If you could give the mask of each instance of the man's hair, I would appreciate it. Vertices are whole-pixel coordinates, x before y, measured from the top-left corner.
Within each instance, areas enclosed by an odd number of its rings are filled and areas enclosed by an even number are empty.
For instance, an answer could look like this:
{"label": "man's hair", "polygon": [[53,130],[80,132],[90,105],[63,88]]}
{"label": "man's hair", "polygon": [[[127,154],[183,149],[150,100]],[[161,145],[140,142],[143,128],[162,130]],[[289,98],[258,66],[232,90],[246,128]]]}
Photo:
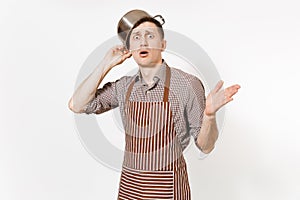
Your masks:
{"label": "man's hair", "polygon": [[160,22],[157,20],[151,17],[145,17],[143,18],[142,18],[136,22],[128,34],[127,40],[126,41],[126,45],[127,49],[129,49],[130,41],[130,36],[134,28],[138,27],[141,24],[145,22],[151,22],[155,24],[158,28],[159,33],[161,37],[161,39],[164,39],[164,31],[162,26]]}

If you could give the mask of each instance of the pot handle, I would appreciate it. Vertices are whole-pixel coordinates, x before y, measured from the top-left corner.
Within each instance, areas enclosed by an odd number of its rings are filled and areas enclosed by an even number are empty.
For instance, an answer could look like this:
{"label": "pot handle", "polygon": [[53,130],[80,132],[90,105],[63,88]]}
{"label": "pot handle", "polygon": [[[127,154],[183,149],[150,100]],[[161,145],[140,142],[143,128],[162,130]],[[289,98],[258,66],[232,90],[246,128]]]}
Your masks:
{"label": "pot handle", "polygon": [[159,17],[161,19],[157,21],[159,21],[162,26],[165,22],[164,18],[160,15],[155,15],[153,18]]}

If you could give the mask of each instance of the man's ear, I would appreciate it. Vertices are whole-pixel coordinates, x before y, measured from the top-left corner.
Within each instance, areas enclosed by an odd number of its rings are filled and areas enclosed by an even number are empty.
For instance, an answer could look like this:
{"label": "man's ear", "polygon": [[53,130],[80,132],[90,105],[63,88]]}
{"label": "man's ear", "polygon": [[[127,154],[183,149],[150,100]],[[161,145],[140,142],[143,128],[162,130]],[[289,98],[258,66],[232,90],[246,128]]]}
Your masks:
{"label": "man's ear", "polygon": [[166,44],[167,46],[166,42],[167,44],[166,40],[163,39],[162,42],[162,50],[163,52],[166,48]]}

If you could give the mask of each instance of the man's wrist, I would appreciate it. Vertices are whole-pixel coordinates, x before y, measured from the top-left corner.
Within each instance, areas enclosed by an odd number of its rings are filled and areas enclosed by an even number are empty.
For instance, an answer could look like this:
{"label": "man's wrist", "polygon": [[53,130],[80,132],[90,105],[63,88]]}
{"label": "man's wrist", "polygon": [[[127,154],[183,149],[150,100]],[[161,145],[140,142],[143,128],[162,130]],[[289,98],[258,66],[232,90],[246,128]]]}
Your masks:
{"label": "man's wrist", "polygon": [[205,118],[209,120],[215,120],[216,118],[216,114],[206,114],[206,112],[204,112],[204,118]]}

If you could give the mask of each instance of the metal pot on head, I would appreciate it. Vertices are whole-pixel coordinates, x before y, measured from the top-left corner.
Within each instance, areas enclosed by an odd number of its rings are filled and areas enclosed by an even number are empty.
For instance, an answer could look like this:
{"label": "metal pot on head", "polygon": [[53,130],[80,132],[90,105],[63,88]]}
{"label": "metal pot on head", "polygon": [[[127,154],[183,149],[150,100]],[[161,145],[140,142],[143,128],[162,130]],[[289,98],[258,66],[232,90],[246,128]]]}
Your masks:
{"label": "metal pot on head", "polygon": [[161,15],[157,15],[153,17],[146,12],[142,10],[135,9],[128,12],[120,19],[117,29],[119,38],[127,49],[130,49],[126,46],[126,42],[128,38],[129,34],[133,27],[139,20],[143,18],[148,17],[154,18],[159,17],[161,25],[162,25],[165,23],[164,19]]}

